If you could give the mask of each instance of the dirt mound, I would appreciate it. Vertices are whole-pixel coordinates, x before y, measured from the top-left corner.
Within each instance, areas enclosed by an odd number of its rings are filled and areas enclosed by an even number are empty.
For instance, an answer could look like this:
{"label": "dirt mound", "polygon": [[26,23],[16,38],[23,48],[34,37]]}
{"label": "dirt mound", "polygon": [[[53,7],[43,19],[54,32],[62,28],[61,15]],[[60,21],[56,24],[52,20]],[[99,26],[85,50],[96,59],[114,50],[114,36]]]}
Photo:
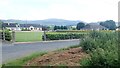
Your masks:
{"label": "dirt mound", "polygon": [[40,57],[33,59],[26,64],[28,66],[48,66],[46,65],[50,66],[49,65],[55,66],[58,65],[73,66],[79,66],[80,64],[79,63],[81,59],[82,58],[86,56],[85,52],[82,52],[84,51],[80,48],[74,48],[67,50],[63,51],[59,51],[51,52]]}

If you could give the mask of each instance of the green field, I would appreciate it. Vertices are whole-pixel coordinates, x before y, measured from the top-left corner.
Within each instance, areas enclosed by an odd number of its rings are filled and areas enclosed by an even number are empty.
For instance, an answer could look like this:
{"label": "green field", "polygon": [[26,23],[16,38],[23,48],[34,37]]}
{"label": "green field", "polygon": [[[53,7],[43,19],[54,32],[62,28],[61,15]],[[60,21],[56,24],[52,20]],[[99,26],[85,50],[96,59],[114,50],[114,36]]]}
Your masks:
{"label": "green field", "polygon": [[42,34],[44,33],[40,32],[16,32],[15,34],[15,38],[16,42],[25,42],[38,41],[42,41]]}

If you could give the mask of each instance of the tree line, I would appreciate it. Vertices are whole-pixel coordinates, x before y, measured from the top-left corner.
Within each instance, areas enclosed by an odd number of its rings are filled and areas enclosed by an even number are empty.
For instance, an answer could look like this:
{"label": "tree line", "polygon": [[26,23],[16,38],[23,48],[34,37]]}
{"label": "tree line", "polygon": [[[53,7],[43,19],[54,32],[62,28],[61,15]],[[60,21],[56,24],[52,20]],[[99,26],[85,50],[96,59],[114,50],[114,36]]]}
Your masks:
{"label": "tree line", "polygon": [[[117,27],[115,23],[115,21],[111,20],[105,20],[107,21],[99,22],[98,21],[99,25],[100,25],[105,27],[109,29],[110,30],[115,30]],[[77,25],[76,29],[79,30],[83,28],[88,25],[89,24],[85,25],[85,23],[83,22],[79,22]]]}
{"label": "tree line", "polygon": [[54,26],[54,30],[60,30],[58,29],[63,30],[67,30],[68,29],[67,26]]}

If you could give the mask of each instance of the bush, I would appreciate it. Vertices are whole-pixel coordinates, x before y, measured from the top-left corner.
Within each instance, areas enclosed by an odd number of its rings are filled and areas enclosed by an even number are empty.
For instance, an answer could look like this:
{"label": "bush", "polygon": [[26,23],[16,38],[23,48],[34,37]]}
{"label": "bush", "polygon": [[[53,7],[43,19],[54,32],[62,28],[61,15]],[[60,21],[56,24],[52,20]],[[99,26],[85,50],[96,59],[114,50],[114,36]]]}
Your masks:
{"label": "bush", "polygon": [[56,32],[86,32],[87,33],[91,31],[89,30],[56,30]]}
{"label": "bush", "polygon": [[[48,40],[59,40],[72,39],[77,39],[82,38],[87,34],[83,34],[73,33],[66,33],[64,34],[46,34],[47,41]],[[44,36],[43,37],[44,39]]]}
{"label": "bush", "polygon": [[26,28],[24,30],[23,27],[21,31],[30,31],[30,30]]}
{"label": "bush", "polygon": [[85,65],[100,66],[110,66],[119,65],[119,61],[120,62],[118,58],[118,35],[117,35],[118,33],[116,32],[106,33],[93,31],[93,32],[90,33],[88,37],[84,37],[86,38],[82,39],[81,44],[80,44],[83,49],[88,53],[90,54],[90,58],[83,59],[80,63],[80,64],[85,66]]}
{"label": "bush", "polygon": [[[5,37],[6,42],[7,41],[11,41],[12,37],[10,32],[8,31],[10,30],[6,30],[4,31]],[[3,38],[3,31],[2,33],[2,40]]]}

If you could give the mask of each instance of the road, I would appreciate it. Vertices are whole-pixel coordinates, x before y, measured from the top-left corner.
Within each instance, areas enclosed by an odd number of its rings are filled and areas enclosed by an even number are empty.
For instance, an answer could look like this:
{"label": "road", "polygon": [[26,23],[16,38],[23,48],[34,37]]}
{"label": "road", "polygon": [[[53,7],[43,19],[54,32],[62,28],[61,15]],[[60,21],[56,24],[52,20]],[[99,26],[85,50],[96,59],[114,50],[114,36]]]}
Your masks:
{"label": "road", "polygon": [[43,42],[29,43],[17,43],[11,44],[3,43],[2,46],[2,63],[5,63],[9,61],[14,60],[19,58],[24,57],[31,54],[35,52],[50,51],[56,50],[61,48],[65,48],[73,45],[78,45],[80,41],[78,40],[65,40],[63,41],[54,41],[50,42],[52,41],[48,42]]}

